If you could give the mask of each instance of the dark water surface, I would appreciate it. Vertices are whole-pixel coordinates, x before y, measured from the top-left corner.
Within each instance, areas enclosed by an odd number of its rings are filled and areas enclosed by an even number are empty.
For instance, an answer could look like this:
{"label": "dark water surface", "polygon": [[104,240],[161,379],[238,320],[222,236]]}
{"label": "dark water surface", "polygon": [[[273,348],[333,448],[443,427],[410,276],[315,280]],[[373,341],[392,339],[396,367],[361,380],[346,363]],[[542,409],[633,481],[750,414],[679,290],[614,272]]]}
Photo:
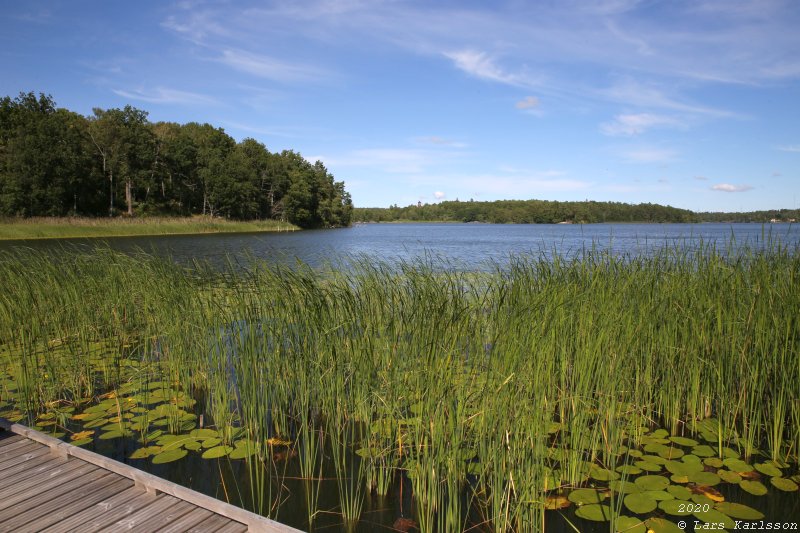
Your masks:
{"label": "dark water surface", "polygon": [[406,224],[360,224],[349,228],[281,233],[257,233],[132,237],[93,239],[25,240],[0,242],[0,250],[21,246],[47,250],[64,246],[93,247],[106,244],[114,249],[126,252],[141,250],[171,257],[182,265],[198,258],[221,266],[227,259],[242,260],[249,256],[291,264],[298,260],[316,267],[354,257],[364,256],[388,261],[434,259],[462,269],[483,269],[492,264],[505,265],[512,256],[523,254],[557,254],[568,257],[595,248],[618,254],[646,255],[665,246],[682,249],[713,245],[724,251],[730,246],[748,245],[755,249],[776,241],[794,248],[800,243],[800,226],[792,224],[682,224],[502,225],[471,223],[410,223]]}

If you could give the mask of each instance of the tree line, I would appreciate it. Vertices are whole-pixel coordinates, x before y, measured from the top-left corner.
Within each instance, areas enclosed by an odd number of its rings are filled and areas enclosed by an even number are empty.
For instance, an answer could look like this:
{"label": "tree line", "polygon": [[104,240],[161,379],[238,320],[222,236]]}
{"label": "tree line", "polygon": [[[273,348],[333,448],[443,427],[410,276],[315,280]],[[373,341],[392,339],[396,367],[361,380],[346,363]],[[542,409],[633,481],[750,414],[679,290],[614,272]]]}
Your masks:
{"label": "tree line", "polygon": [[433,204],[419,204],[402,207],[393,205],[388,208],[355,208],[352,219],[356,222],[428,221],[504,223],[565,223],[643,222],[652,223],[742,222],[787,222],[800,219],[797,210],[778,210],[741,213],[697,213],[689,210],[649,203],[635,204],[596,201],[566,202],[540,200],[507,200],[483,202],[454,200]]}
{"label": "tree line", "polygon": [[634,205],[617,202],[566,202],[539,200],[506,200],[486,202],[454,200],[435,204],[420,204],[404,207],[392,206],[388,208],[358,208],[354,210],[353,219],[358,222],[375,221],[395,221],[408,220],[499,223],[563,223],[636,222],[697,222],[696,215],[691,211],[655,204],[642,204]]}
{"label": "tree line", "polygon": [[353,202],[342,181],[337,181],[321,162],[311,163],[291,149],[272,154],[261,142],[248,138],[238,143],[221,128],[197,123],[149,122],[147,112],[128,105],[120,109],[95,109],[90,117],[57,107],[51,95],[29,93],[0,99],[0,216],[22,217],[41,216],[90,216],[205,215],[235,219],[278,219],[306,228],[348,226],[351,220]]}

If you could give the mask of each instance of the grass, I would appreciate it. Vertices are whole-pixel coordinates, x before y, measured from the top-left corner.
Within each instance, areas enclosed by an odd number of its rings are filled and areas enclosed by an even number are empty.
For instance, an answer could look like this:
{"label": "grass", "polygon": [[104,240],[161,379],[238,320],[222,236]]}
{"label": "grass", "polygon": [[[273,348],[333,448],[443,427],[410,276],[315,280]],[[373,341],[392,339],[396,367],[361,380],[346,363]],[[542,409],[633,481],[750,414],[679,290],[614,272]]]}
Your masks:
{"label": "grass", "polygon": [[77,238],[86,237],[113,237],[130,236],[257,232],[294,231],[297,227],[288,223],[273,220],[255,221],[232,221],[208,217],[196,216],[183,218],[175,217],[117,218],[82,218],[78,217],[58,218],[35,217],[24,219],[0,219],[0,240]]}
{"label": "grass", "polygon": [[[255,454],[249,464],[254,507],[275,518],[287,496],[284,489],[285,468],[275,461],[267,444],[278,437],[290,441],[305,479],[306,529],[322,511],[339,513],[350,529],[358,522],[367,493],[387,493],[397,475],[412,486],[416,518],[423,531],[460,531],[479,524],[482,530],[546,530],[546,498],[576,487],[615,479],[617,468],[639,460],[627,451],[649,447],[653,453],[674,453],[668,436],[689,436],[711,445],[716,459],[763,457],[796,467],[800,436],[800,321],[800,253],[774,245],[763,250],[699,248],[691,252],[667,247],[651,257],[617,257],[593,250],[570,259],[523,256],[486,274],[443,270],[424,262],[392,264],[360,259],[341,270],[322,272],[259,262],[215,272],[198,267],[190,271],[147,255],[128,256],[105,250],[83,254],[64,252],[57,258],[30,250],[0,253],[0,363],[7,373],[0,385],[0,402],[12,399],[34,419],[56,400],[74,404],[108,390],[131,386],[130,365],[205,401],[200,407],[208,424],[225,433],[240,427]],[[322,475],[336,478],[340,505],[335,509],[318,509]],[[613,496],[610,509],[621,510],[622,496]],[[186,423],[185,415],[175,411],[175,426]]]}

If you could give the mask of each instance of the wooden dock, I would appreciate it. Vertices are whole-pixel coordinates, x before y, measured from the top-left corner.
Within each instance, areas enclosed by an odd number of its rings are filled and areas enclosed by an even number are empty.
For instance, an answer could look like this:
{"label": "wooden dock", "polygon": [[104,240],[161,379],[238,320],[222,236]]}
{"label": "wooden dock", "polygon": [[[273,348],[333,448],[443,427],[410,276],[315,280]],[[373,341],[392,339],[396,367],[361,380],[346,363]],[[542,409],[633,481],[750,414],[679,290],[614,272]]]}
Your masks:
{"label": "wooden dock", "polygon": [[214,532],[223,533],[254,532],[289,533],[297,530],[100,455],[53,438],[26,427],[0,419],[0,532],[73,532]]}

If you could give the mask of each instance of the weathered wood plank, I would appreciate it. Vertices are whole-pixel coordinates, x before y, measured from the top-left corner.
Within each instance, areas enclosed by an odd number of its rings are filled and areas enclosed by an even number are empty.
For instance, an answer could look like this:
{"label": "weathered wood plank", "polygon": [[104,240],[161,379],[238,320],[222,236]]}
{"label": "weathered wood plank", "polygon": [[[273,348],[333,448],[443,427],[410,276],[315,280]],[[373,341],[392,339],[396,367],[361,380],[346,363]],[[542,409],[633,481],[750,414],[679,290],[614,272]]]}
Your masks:
{"label": "weathered wood plank", "polygon": [[159,533],[182,533],[186,531],[190,528],[212,517],[218,517],[226,523],[230,522],[230,519],[213,513],[211,511],[198,507],[194,507],[191,511],[178,519],[173,521],[167,525],[163,526],[159,531]]}
{"label": "weathered wood plank", "polygon": [[14,495],[7,494],[0,498],[0,509],[6,508],[26,499],[36,492],[48,490],[60,484],[65,482],[65,474],[71,472],[75,475],[91,471],[97,469],[96,466],[84,463],[78,463],[76,468],[71,465],[72,462],[67,462],[60,468],[69,468],[69,470],[60,470],[49,477],[45,474],[42,478],[33,482],[33,489],[31,485],[26,483],[23,491],[16,492],[17,486],[13,485],[9,488]]}
{"label": "weathered wood plank", "polygon": [[30,441],[24,437],[4,430],[0,435],[0,456],[7,451],[5,450],[12,450],[16,447],[24,444]]}
{"label": "weathered wood plank", "polygon": [[98,530],[123,517],[133,513],[155,501],[156,495],[144,491],[140,488],[134,486],[101,501],[66,519],[43,530],[43,533],[65,533],[77,530],[89,532]]}
{"label": "weathered wood plank", "polygon": [[32,455],[29,460],[20,462],[15,465],[0,471],[0,478],[7,482],[21,472],[26,471],[30,473],[37,469],[45,470],[61,464],[64,464],[67,460],[50,453],[45,446],[43,455]]}
{"label": "weathered wood plank", "polygon": [[101,469],[97,469],[82,476],[71,477],[66,482],[46,491],[39,491],[38,494],[0,510],[0,523],[5,523],[13,518],[36,508],[41,505],[46,505],[54,500],[79,488],[89,480],[93,480],[111,474]]}
{"label": "weathered wood plank", "polygon": [[33,531],[38,531],[90,506],[108,495],[103,489],[108,489],[116,493],[131,486],[131,481],[107,472],[102,472],[106,475],[93,479],[85,479],[91,476],[83,476],[85,483],[77,488],[53,498],[50,502],[38,506],[18,515],[11,519],[0,524],[0,531],[16,531],[20,532]]}
{"label": "weathered wood plank", "polygon": [[117,533],[121,531],[129,531],[154,516],[165,511],[179,502],[177,498],[165,494],[161,494],[156,498],[155,502],[122,519],[99,531],[103,533]]}
{"label": "weathered wood plank", "polygon": [[173,522],[178,520],[185,515],[198,508],[192,504],[179,500],[164,511],[156,515],[151,517],[129,530],[130,533],[146,533],[154,531],[161,531],[164,527]]}
{"label": "weathered wood plank", "polygon": [[20,462],[37,455],[41,455],[45,452],[49,453],[49,450],[29,441],[29,444],[16,450],[7,456],[0,459],[0,471],[20,463]]}
{"label": "weathered wood plank", "polygon": [[[10,486],[0,470],[0,511],[11,508],[19,513],[11,524],[54,532],[79,529],[83,531],[127,531],[136,528],[146,531],[157,529],[181,530],[195,528],[199,531],[221,530],[226,533],[246,531],[290,533],[297,530],[121,463],[0,418],[0,427],[42,445],[38,448],[18,439],[3,435],[0,439],[0,453],[9,452],[6,473],[12,474],[13,482]],[[96,476],[103,481],[100,486],[90,480]],[[15,451],[26,451],[21,458]],[[124,480],[117,478],[113,474],[119,474]]]}

